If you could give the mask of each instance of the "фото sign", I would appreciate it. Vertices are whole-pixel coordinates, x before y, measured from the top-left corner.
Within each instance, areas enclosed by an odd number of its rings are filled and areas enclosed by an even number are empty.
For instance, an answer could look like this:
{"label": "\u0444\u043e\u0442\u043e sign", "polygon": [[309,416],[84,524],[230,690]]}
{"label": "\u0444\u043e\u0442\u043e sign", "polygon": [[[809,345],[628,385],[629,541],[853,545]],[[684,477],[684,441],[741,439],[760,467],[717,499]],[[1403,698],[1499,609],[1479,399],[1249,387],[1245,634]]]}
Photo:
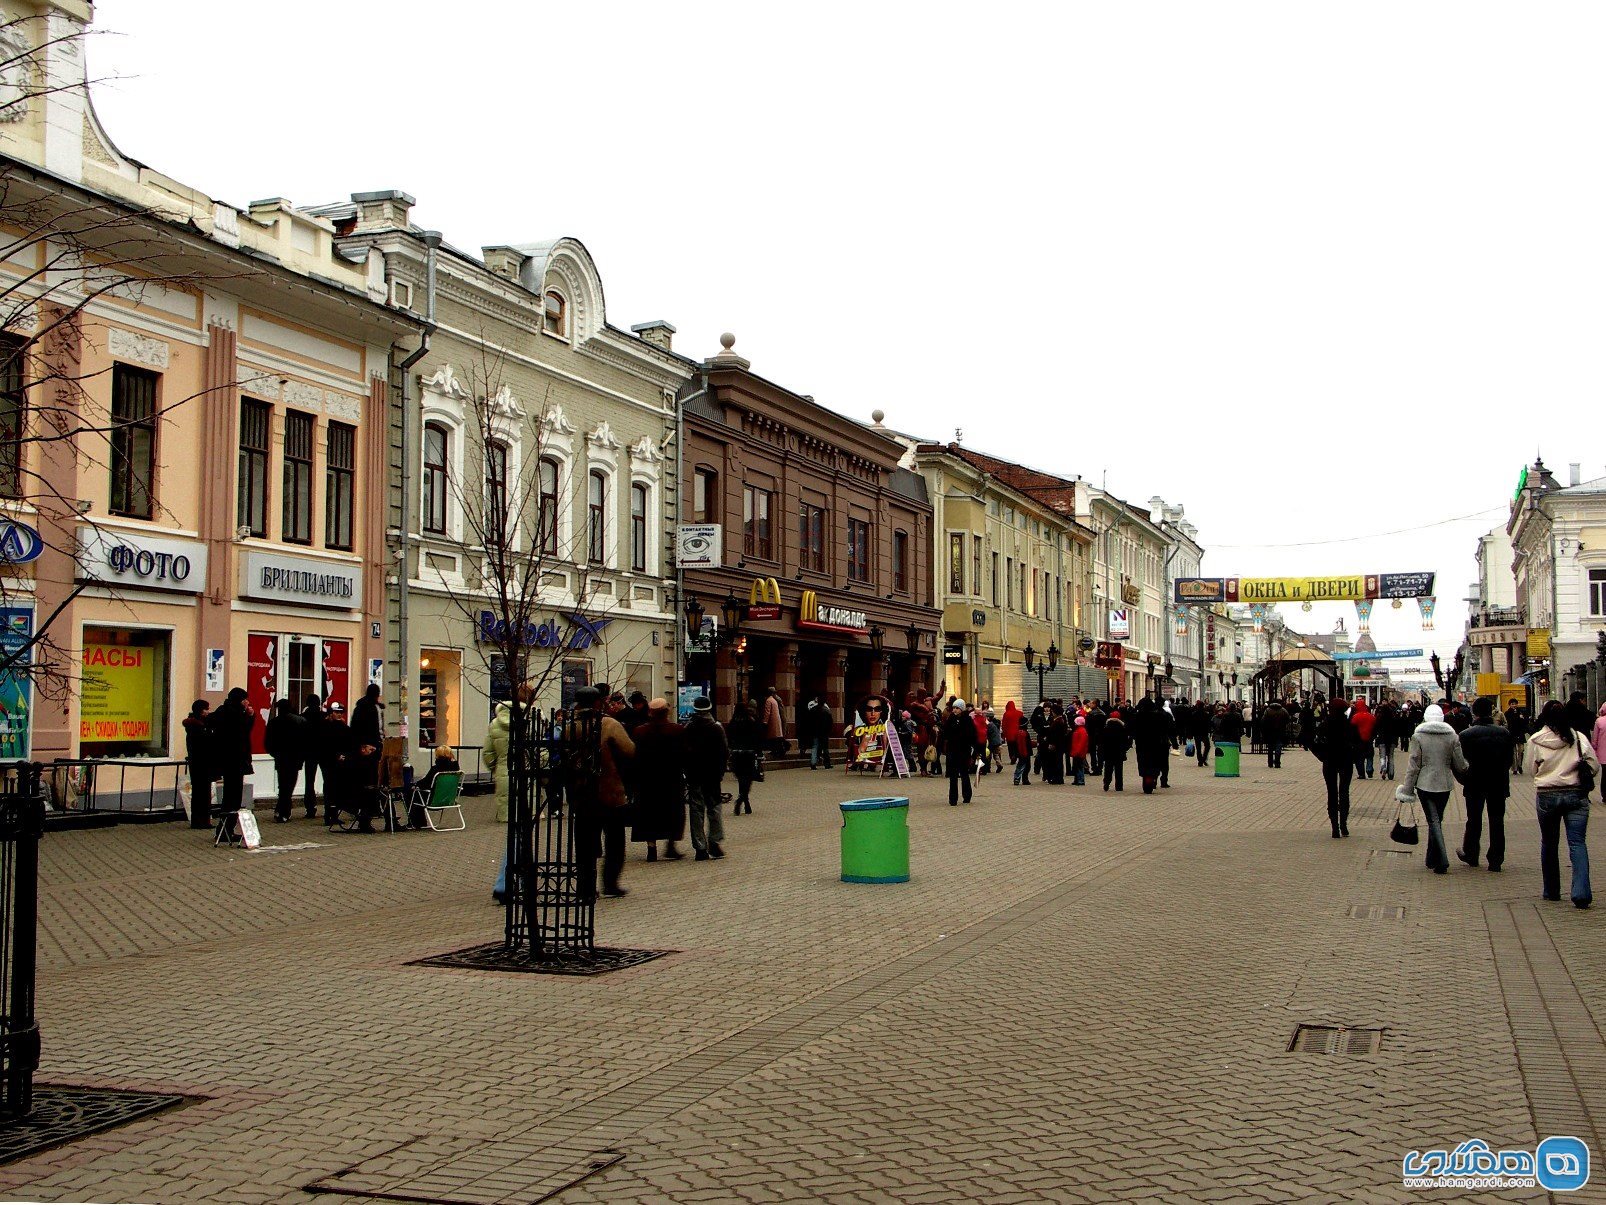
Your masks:
{"label": "\u0444\u043e\u0442\u043e sign", "polygon": [[361,567],[347,562],[334,562],[310,558],[251,551],[243,560],[241,594],[251,598],[343,609],[356,609],[362,606]]}
{"label": "\u0444\u043e\u0442\u043e sign", "polygon": [[201,541],[163,538],[127,533],[84,525],[76,528],[78,575],[81,580],[118,584],[146,589],[198,593],[205,589],[208,560],[206,545]]}

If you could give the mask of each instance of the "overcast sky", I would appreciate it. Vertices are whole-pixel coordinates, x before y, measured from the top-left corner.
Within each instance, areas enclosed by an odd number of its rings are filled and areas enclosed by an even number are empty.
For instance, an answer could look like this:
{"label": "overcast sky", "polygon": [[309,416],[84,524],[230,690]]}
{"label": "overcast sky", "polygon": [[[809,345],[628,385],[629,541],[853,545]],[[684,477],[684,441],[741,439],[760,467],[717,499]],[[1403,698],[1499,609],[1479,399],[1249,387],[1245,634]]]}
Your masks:
{"label": "overcast sky", "polygon": [[[302,205],[395,186],[419,198],[413,217],[464,249],[571,234],[594,253],[616,326],[662,317],[678,326],[677,349],[702,358],[728,329],[757,372],[859,419],[881,407],[893,426],[944,439],[1096,482],[1141,504],[1157,493],[1185,505],[1210,552],[1207,571],[1248,575],[1438,570],[1439,632],[1420,634],[1414,606],[1377,616],[1379,646],[1456,645],[1477,535],[1501,519],[1520,467],[1539,448],[1560,477],[1578,460],[1586,478],[1606,473],[1601,426],[1606,74],[1598,70],[1606,7],[1598,4],[1370,3],[1152,3],[937,5],[422,4],[366,0],[250,6],[203,0],[100,0],[91,58],[101,119],[123,152],[233,204],[281,194]],[[1289,619],[1325,631],[1348,606]]]}

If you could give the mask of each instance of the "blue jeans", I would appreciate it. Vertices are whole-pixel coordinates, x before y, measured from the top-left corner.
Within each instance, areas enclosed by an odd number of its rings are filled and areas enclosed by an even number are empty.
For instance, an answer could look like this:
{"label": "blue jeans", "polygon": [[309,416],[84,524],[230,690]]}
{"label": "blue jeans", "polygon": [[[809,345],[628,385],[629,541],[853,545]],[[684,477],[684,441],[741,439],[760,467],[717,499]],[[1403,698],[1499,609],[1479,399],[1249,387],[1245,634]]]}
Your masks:
{"label": "blue jeans", "polygon": [[1443,816],[1450,793],[1420,790],[1416,793],[1429,829],[1426,851],[1426,866],[1432,870],[1447,869],[1449,864],[1443,830]]}
{"label": "blue jeans", "polygon": [[1361,778],[1373,777],[1374,772],[1374,758],[1371,746],[1367,746],[1366,751],[1356,757],[1356,777]]}
{"label": "blue jeans", "polygon": [[1394,769],[1393,760],[1394,746],[1392,741],[1380,743],[1377,747],[1379,754],[1381,771],[1384,778],[1392,780],[1394,776]]}
{"label": "blue jeans", "polygon": [[1588,795],[1580,790],[1538,791],[1536,807],[1541,833],[1541,866],[1544,897],[1559,900],[1559,845],[1560,831],[1564,823],[1572,872],[1570,897],[1575,904],[1588,905],[1592,900],[1587,851],[1585,841],[1590,803]]}
{"label": "blue jeans", "polygon": [[1013,780],[1015,785],[1030,784],[1029,773],[1031,762],[1030,757],[1022,757],[1016,762]]}
{"label": "blue jeans", "polygon": [[508,867],[508,860],[506,848],[504,843],[503,856],[500,872],[493,890],[497,894],[505,894],[506,890]]}
{"label": "blue jeans", "polygon": [[828,737],[817,737],[811,742],[810,751],[810,765],[811,769],[817,768],[822,761],[826,769],[831,769],[829,754]]}
{"label": "blue jeans", "polygon": [[1073,759],[1074,785],[1085,785],[1085,777],[1087,770],[1087,758],[1078,756]]}

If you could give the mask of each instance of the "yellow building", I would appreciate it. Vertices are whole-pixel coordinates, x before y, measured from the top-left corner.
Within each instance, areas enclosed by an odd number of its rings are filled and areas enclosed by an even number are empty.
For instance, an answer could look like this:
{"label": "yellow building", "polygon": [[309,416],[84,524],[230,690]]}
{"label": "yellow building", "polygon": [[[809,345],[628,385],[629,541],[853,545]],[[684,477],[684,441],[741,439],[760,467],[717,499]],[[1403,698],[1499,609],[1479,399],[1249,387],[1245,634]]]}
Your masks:
{"label": "yellow building", "polygon": [[920,444],[914,446],[915,465],[926,479],[934,507],[935,591],[942,612],[943,658],[947,691],[970,699],[987,698],[1007,680],[1012,694],[1019,689],[1018,671],[1001,674],[998,667],[1021,667],[1028,645],[1036,658],[1054,649],[1064,670],[1065,693],[1087,693],[1075,671],[1079,661],[1091,665],[1091,648],[1080,647],[1091,638],[1092,531],[1076,521],[1076,493],[1081,483],[1032,470],[953,444]]}

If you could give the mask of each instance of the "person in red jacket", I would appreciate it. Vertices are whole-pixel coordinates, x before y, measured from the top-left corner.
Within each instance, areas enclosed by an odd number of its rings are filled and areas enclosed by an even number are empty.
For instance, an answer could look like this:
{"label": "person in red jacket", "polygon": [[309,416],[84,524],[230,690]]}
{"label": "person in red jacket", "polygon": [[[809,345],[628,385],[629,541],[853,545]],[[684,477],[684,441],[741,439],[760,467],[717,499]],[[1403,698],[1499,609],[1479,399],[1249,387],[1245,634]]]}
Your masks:
{"label": "person in red jacket", "polygon": [[1376,725],[1376,716],[1370,711],[1364,698],[1358,698],[1353,705],[1350,717],[1350,723],[1356,734],[1356,778],[1363,779],[1375,777],[1373,737]]}
{"label": "person in red jacket", "polygon": [[1074,785],[1085,785],[1085,777],[1088,767],[1088,756],[1090,744],[1085,718],[1078,714],[1074,719],[1070,740],[1070,752],[1074,777]]}
{"label": "person in red jacket", "polygon": [[1028,724],[1021,722],[1021,718],[1017,712],[1015,729],[1007,741],[1015,766],[1013,785],[1030,785],[1029,775],[1032,762],[1033,747],[1031,730]]}

